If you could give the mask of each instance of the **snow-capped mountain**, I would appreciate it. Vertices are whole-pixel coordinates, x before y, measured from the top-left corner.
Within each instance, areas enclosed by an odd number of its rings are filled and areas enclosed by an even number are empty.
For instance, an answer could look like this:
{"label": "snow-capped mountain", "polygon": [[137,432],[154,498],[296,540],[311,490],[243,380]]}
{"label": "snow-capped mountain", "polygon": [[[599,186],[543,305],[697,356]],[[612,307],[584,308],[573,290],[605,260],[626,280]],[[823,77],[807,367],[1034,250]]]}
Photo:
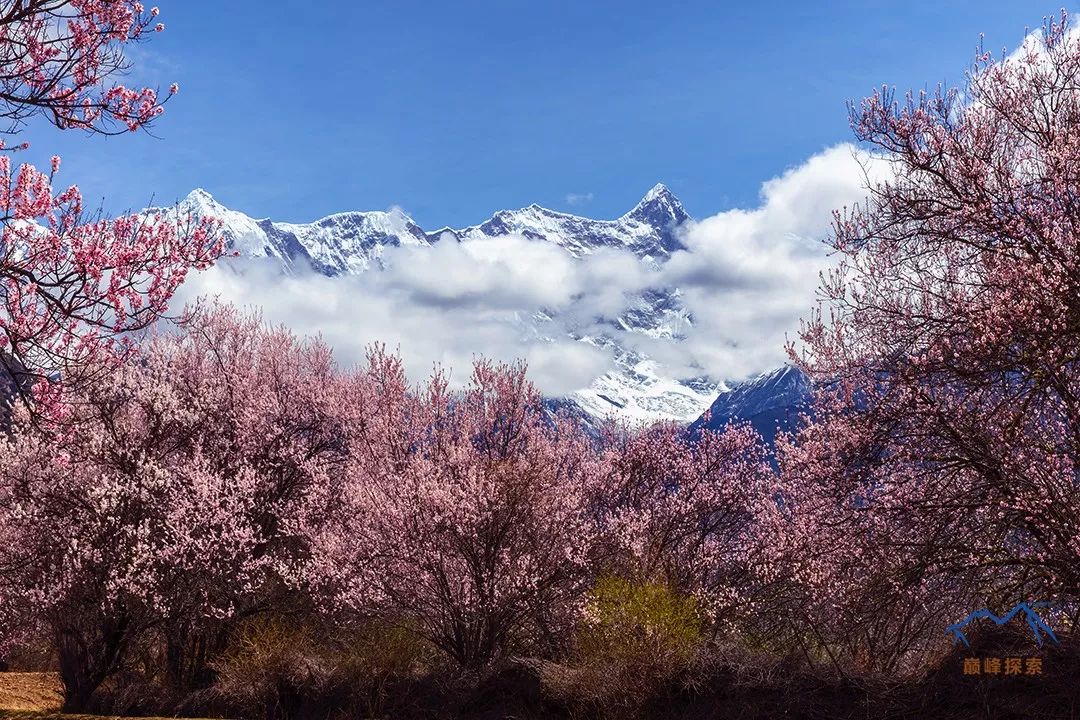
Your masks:
{"label": "snow-capped mountain", "polygon": [[708,414],[697,419],[690,427],[691,431],[702,428],[719,429],[732,420],[746,420],[759,432],[767,443],[772,445],[778,432],[794,430],[800,414],[809,408],[811,385],[809,378],[794,366],[786,365],[733,385],[719,395],[709,408]]}
{"label": "snow-capped mountain", "polygon": [[385,247],[407,245],[431,245],[432,239],[400,210],[353,212],[335,214],[311,223],[299,224],[272,221],[268,219],[256,220],[219,204],[206,190],[197,189],[180,202],[178,208],[181,214],[190,213],[197,217],[210,216],[223,220],[225,233],[231,248],[245,256],[278,258],[286,268],[307,267],[328,276],[361,273],[373,267],[380,267],[379,259]]}
{"label": "snow-capped mountain", "polygon": [[531,239],[550,242],[560,246],[577,258],[604,247],[628,248],[644,259],[661,261],[673,251],[684,248],[675,231],[690,218],[677,198],[663,184],[657,184],[632,210],[616,220],[595,220],[550,210],[535,204],[516,211],[499,211],[483,224],[458,230],[447,228],[428,235],[433,240],[448,233],[459,240],[515,234]]}
{"label": "snow-capped mountain", "polygon": [[[682,246],[678,229],[691,218],[677,198],[663,184],[657,184],[628,212],[615,220],[596,220],[546,209],[534,204],[518,210],[497,212],[488,220],[475,226],[425,231],[401,210],[345,212],[304,224],[255,219],[223,206],[204,190],[195,190],[177,206],[181,214],[216,216],[224,222],[224,231],[233,249],[245,256],[275,258],[290,273],[309,267],[324,276],[355,275],[384,268],[383,255],[387,248],[409,245],[422,247],[445,241],[479,240],[515,235],[557,246],[579,259],[605,248],[629,249],[648,266],[657,267]],[[612,352],[618,369],[602,375],[572,398],[588,414],[598,419],[614,413],[632,421],[649,422],[662,419],[690,422],[699,416],[725,387],[719,378],[678,379],[666,376],[659,364],[619,343],[618,336],[630,333],[677,343],[694,321],[680,300],[677,288],[658,287],[643,291],[620,317],[602,319],[611,331],[570,336]],[[540,336],[549,317],[539,307],[532,320]]]}

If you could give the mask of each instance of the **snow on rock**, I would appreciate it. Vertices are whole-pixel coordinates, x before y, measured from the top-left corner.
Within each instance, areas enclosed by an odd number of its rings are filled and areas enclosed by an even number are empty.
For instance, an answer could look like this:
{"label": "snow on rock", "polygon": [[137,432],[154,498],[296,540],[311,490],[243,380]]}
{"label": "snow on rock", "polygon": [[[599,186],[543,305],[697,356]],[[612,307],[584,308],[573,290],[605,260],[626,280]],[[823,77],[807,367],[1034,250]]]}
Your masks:
{"label": "snow on rock", "polygon": [[[288,272],[305,266],[325,275],[359,274],[383,268],[381,258],[387,246],[430,246],[441,240],[472,240],[514,235],[557,245],[578,259],[604,248],[628,249],[654,268],[676,251],[684,248],[678,234],[679,226],[691,219],[678,199],[662,184],[655,185],[630,212],[615,220],[596,220],[547,209],[535,204],[518,210],[497,212],[484,223],[460,229],[444,228],[427,233],[401,210],[338,213],[310,223],[291,223],[254,219],[221,205],[206,190],[196,189],[177,205],[178,212],[196,216],[211,215],[222,219],[230,247],[244,256],[277,258]],[[718,380],[706,378],[676,379],[666,376],[663,368],[651,359],[619,345],[616,337],[627,332],[678,343],[694,320],[680,301],[677,289],[655,288],[642,293],[622,316],[608,321],[613,333],[575,338],[613,351],[617,367],[571,397],[584,412],[597,419],[614,414],[635,423],[662,420],[691,421],[699,416],[727,386]],[[540,311],[532,318],[535,335],[542,336],[544,323],[551,318]]]}
{"label": "snow on rock", "polygon": [[773,444],[778,432],[795,430],[801,414],[810,410],[811,386],[809,378],[794,366],[786,365],[733,385],[720,394],[711,405],[707,417],[703,415],[690,426],[692,430],[703,428],[718,430],[733,421],[747,421],[760,433],[767,443]]}

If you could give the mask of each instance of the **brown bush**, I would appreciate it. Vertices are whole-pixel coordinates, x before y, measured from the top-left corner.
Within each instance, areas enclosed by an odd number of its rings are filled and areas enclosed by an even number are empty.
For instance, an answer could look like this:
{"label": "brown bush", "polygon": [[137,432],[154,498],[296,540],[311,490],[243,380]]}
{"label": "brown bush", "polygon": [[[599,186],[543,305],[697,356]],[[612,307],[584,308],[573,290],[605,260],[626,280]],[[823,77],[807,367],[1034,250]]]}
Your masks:
{"label": "brown bush", "polygon": [[327,717],[346,716],[377,717],[385,714],[391,705],[399,705],[411,697],[409,686],[423,681],[432,673],[435,651],[406,628],[392,624],[373,622],[358,628],[335,630],[285,617],[267,617],[249,621],[222,657],[212,664],[218,676],[212,692],[229,708],[247,717],[256,716],[272,720],[301,717]]}

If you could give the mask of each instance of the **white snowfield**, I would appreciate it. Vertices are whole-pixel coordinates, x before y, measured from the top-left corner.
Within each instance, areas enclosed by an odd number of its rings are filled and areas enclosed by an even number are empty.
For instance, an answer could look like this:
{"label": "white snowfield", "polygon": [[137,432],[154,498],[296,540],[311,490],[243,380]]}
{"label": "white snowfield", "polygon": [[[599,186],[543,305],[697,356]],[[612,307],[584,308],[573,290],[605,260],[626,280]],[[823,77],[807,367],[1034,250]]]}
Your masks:
{"label": "white snowfield", "polygon": [[[616,220],[596,220],[550,210],[534,204],[520,210],[500,211],[481,224],[460,229],[445,228],[427,233],[400,209],[339,213],[305,224],[258,220],[219,204],[206,190],[197,189],[174,208],[182,214],[221,218],[231,248],[245,256],[277,258],[286,272],[298,272],[308,267],[326,276],[355,275],[384,268],[383,253],[387,248],[405,246],[429,247],[440,241],[471,241],[514,235],[559,246],[575,258],[582,258],[605,248],[630,249],[648,268],[660,265],[675,251],[683,248],[677,229],[691,219],[679,201],[662,183],[657,185],[629,212]],[[694,322],[675,288],[656,287],[634,298],[629,309],[618,317],[604,319],[612,334],[571,335],[577,340],[612,351],[617,368],[597,378],[571,397],[590,417],[601,418],[614,414],[633,422],[668,420],[687,422],[697,419],[727,387],[719,378],[679,379],[667,376],[659,363],[619,343],[618,337],[635,334],[677,344]],[[550,315],[541,307],[531,319],[533,333],[542,336]]]}

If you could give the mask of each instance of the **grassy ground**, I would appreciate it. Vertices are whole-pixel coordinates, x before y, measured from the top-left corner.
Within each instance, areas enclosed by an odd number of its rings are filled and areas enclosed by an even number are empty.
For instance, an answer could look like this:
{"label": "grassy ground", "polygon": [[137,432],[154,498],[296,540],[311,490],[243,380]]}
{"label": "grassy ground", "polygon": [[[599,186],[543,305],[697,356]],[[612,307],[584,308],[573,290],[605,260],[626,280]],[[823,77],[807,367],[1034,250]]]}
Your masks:
{"label": "grassy ground", "polygon": [[[68,714],[55,711],[14,711],[0,710],[0,717],[4,720],[124,720],[126,719],[114,716],[97,716],[78,714]],[[176,720],[172,718],[165,719],[161,718],[157,719],[153,718],[139,718],[139,720]]]}

